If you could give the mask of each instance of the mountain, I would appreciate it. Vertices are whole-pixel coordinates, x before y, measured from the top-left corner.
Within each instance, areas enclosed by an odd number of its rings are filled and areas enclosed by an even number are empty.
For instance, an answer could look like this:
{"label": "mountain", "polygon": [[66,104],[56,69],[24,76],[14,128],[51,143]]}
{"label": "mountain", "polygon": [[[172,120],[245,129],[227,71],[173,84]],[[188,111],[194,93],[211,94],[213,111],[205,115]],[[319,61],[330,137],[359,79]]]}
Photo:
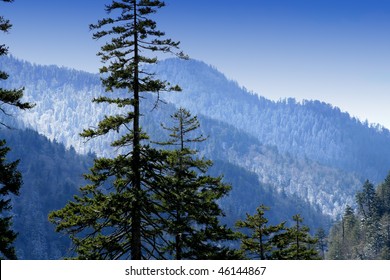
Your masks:
{"label": "mountain", "polygon": [[18,259],[57,259],[63,257],[70,248],[70,239],[56,233],[53,226],[48,220],[48,213],[66,204],[78,191],[79,186],[85,184],[82,174],[87,172],[92,163],[92,155],[82,156],[77,154],[74,149],[66,149],[62,144],[50,141],[45,137],[32,130],[7,129],[1,128],[0,133],[0,139],[6,139],[7,145],[11,150],[6,160],[13,160],[20,159],[18,170],[23,174],[23,184],[20,190],[20,196],[12,197],[14,230],[19,234],[15,243]]}
{"label": "mountain", "polygon": [[[290,152],[285,151],[292,138],[305,137],[307,143],[317,142],[304,135],[297,133],[306,130],[293,128],[310,124],[301,124],[305,119],[301,114],[301,110],[287,110],[282,117],[286,122],[290,119],[296,120],[302,118],[301,122],[288,122],[291,136],[287,137],[286,127],[279,125],[269,129],[270,133],[281,130],[279,143],[268,143],[255,134],[251,127],[258,127],[258,123],[275,122],[272,118],[268,119],[262,115],[264,111],[269,111],[271,116],[283,113],[283,106],[289,108],[289,103],[275,103],[249,93],[224,77],[221,73],[203,63],[196,61],[164,60],[154,70],[158,76],[173,82],[179,82],[184,91],[178,94],[160,95],[171,104],[156,104],[156,98],[149,95],[144,96],[142,107],[144,111],[143,128],[155,139],[164,134],[160,126],[161,120],[168,120],[170,115],[175,111],[175,106],[183,106],[200,115],[205,133],[211,137],[201,152],[215,160],[222,160],[244,168],[249,171],[256,173],[259,178],[259,184],[269,185],[280,194],[284,193],[289,197],[298,197],[326,215],[336,218],[342,211],[346,204],[353,204],[355,191],[362,185],[363,177],[357,176],[359,170],[351,170],[350,166],[325,165],[326,159],[321,161],[309,157],[315,146],[308,144],[306,153],[295,151],[293,140]],[[22,126],[31,128],[53,140],[63,143],[68,147],[73,147],[80,153],[90,152],[106,156],[116,152],[108,145],[116,138],[115,134],[86,142],[78,136],[83,129],[94,125],[105,116],[118,111],[114,106],[90,103],[93,98],[103,94],[99,77],[92,74],[54,66],[39,66],[8,57],[1,60],[2,66],[10,75],[6,85],[10,87],[20,87],[24,85],[26,99],[33,101],[38,105],[33,110],[18,115],[18,119]],[[331,122],[319,109],[318,116],[319,122],[326,122],[329,126]],[[320,135],[327,134],[325,125],[310,130],[318,129]],[[331,151],[321,148],[328,155],[335,153],[336,148]],[[295,108],[305,108],[311,106],[294,104]],[[312,113],[311,117],[315,123],[315,111],[309,108]],[[326,139],[327,144],[338,139]],[[327,105],[323,105],[322,110],[329,109]],[[346,153],[342,155],[349,158],[350,154]],[[312,138],[320,138],[316,133]],[[350,119],[351,124],[357,120]],[[361,125],[362,131],[367,128]],[[375,131],[375,135],[382,135]],[[265,120],[259,121],[262,116]]]}
{"label": "mountain", "polygon": [[[73,148],[67,149],[63,144],[52,141],[30,129],[0,129],[0,139],[6,139],[8,145],[11,149],[8,160],[10,161],[20,159],[18,169],[22,174],[24,182],[20,192],[20,196],[12,197],[13,207],[12,212],[14,225],[14,229],[18,234],[15,244],[18,259],[60,259],[71,256],[70,251],[72,245],[68,237],[55,232],[55,226],[49,222],[47,217],[50,212],[61,208],[69,201],[73,200],[73,196],[78,194],[79,187],[86,184],[82,176],[92,165],[93,155],[79,155]],[[257,175],[244,169],[229,163],[217,160],[211,170],[212,174],[217,175],[226,174],[224,180],[234,186],[231,193],[220,202],[226,214],[222,221],[232,227],[238,219],[244,219],[247,212],[253,212],[260,202],[273,207],[269,213],[271,222],[278,223],[297,212],[305,214],[306,221],[315,229],[321,226],[328,226],[329,220],[319,212],[298,198],[293,199],[281,196],[269,186],[259,184]]]}
{"label": "mountain", "polygon": [[[95,75],[54,66],[39,66],[11,58],[0,61],[1,65],[11,72],[11,77],[2,87],[19,87],[25,85],[26,98],[38,104],[34,110],[26,114],[16,112],[10,117],[3,115],[4,122],[16,128],[11,130],[4,128],[0,130],[0,139],[6,139],[11,149],[9,160],[21,159],[19,169],[22,173],[24,183],[21,189],[21,195],[13,198],[14,229],[19,234],[15,245],[19,259],[56,259],[68,256],[71,245],[69,238],[55,232],[53,225],[48,222],[47,217],[51,211],[61,208],[78,193],[78,188],[86,183],[81,175],[88,172],[88,168],[92,166],[93,154],[79,155],[73,146],[80,145],[78,153],[87,153],[82,140],[77,137],[78,131],[87,119],[92,122],[99,118],[104,110],[97,108],[92,109],[93,114],[87,111],[91,108],[90,98],[102,93],[99,78]],[[213,135],[205,147],[200,147],[203,153],[216,159],[211,171],[215,175],[224,174],[224,180],[234,186],[229,196],[220,202],[226,214],[223,221],[232,227],[238,219],[244,219],[247,212],[252,213],[261,202],[271,207],[269,220],[275,223],[288,219],[295,213],[304,213],[306,221],[313,229],[320,227],[329,227],[329,218],[297,196],[289,197],[280,193],[271,186],[260,182],[256,174],[225,160],[224,151],[217,148],[224,137],[224,149],[234,151],[240,148],[258,145],[255,139],[248,137],[233,127],[201,116],[202,127],[204,135]],[[152,115],[144,118],[145,126],[155,138],[164,134],[156,120],[169,119],[168,115],[176,109],[171,105],[163,105],[167,111],[154,110]],[[87,150],[107,148],[109,141],[103,138],[102,141],[92,141],[85,144],[90,146]],[[148,106],[153,108],[155,99],[150,99]],[[61,141],[68,143],[66,148]],[[6,108],[9,113],[13,108]],[[229,138],[226,133],[232,133]]]}
{"label": "mountain", "polygon": [[[246,212],[252,212],[261,203],[271,206],[270,219],[276,222],[289,219],[293,214],[302,213],[307,224],[313,229],[319,226],[329,227],[330,219],[336,219],[347,204],[353,205],[356,192],[367,178],[375,182],[383,179],[390,168],[390,141],[389,131],[383,128],[362,123],[328,104],[317,101],[307,101],[299,103],[292,99],[274,102],[248,92],[216,70],[202,62],[170,59],[161,62],[152,69],[161,78],[180,85],[184,91],[178,93],[160,94],[167,104],[156,104],[156,97],[145,94],[143,101],[143,128],[156,140],[164,139],[164,132],[160,126],[160,122],[168,122],[170,115],[180,106],[186,107],[194,114],[198,114],[204,135],[209,135],[208,141],[197,147],[201,154],[215,161],[212,173],[225,175],[225,180],[234,186],[230,196],[220,202],[226,213],[225,221],[231,225],[239,218],[243,218]],[[36,65],[10,57],[2,57],[0,61],[2,69],[9,73],[11,77],[1,86],[14,88],[25,87],[25,98],[37,105],[30,112],[18,113],[14,112],[13,117],[2,116],[5,122],[31,134],[33,129],[51,140],[40,139],[57,147],[37,150],[36,155],[48,152],[46,159],[54,154],[50,149],[64,150],[64,154],[42,169],[25,168],[24,172],[31,170],[55,174],[50,166],[62,166],[61,170],[69,170],[65,162],[61,163],[60,158],[66,158],[69,151],[76,158],[75,152],[86,155],[93,153],[108,156],[116,152],[108,145],[117,135],[113,134],[86,142],[78,136],[83,129],[95,125],[104,116],[119,111],[113,106],[91,103],[92,98],[104,94],[98,75],[55,66],[44,66]],[[61,208],[75,194],[82,181],[73,181],[68,187],[58,183],[80,178],[90,164],[91,156],[77,155],[76,164],[70,162],[78,171],[58,175],[52,179],[39,178],[43,194],[29,193],[15,209],[18,218],[38,210],[42,224],[33,230],[40,231],[34,238],[28,237],[43,248],[38,254],[23,253],[23,258],[55,258],[62,254],[67,246],[60,242],[56,249],[46,249],[43,240],[51,240],[47,244],[58,242],[57,237],[39,237],[53,228],[43,222],[48,212],[35,209],[49,205],[52,210]],[[46,195],[44,188],[50,189],[53,194],[67,192],[61,199]],[[14,223],[23,231],[27,220]],[[34,185],[27,185],[30,180],[25,179],[26,189],[35,189]],[[28,248],[31,244],[24,243],[21,247]],[[35,145],[29,145],[27,149],[35,149]],[[25,159],[22,152],[17,158]],[[10,143],[15,152],[19,150]],[[60,149],[55,145],[66,145]],[[32,203],[28,203],[30,194]]]}
{"label": "mountain", "polygon": [[304,101],[300,103],[291,98],[277,102],[273,102],[241,88],[234,82],[229,80],[214,68],[198,61],[180,61],[176,59],[169,59],[161,62],[152,70],[160,77],[182,86],[183,92],[163,95],[164,100],[187,108],[196,114],[201,114],[213,119],[223,121],[241,129],[259,140],[263,144],[276,146],[280,152],[290,154],[296,157],[306,157],[322,164],[358,174],[364,178],[379,182],[385,177],[390,167],[390,132],[381,126],[363,123],[336,107],[319,101]]}

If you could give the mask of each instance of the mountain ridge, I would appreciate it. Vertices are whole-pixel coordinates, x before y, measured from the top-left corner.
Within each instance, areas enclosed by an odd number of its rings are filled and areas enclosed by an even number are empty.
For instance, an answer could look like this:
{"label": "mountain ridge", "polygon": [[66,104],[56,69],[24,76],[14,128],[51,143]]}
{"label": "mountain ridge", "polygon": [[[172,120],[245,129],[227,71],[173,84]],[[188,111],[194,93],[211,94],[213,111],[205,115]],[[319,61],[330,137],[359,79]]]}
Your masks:
{"label": "mountain ridge", "polygon": [[[186,107],[193,113],[199,115],[206,126],[205,135],[211,135],[208,146],[201,148],[203,155],[212,155],[211,159],[225,160],[257,174],[260,184],[270,184],[280,193],[284,192],[291,197],[296,195],[314,207],[318,207],[326,214],[335,218],[342,212],[345,205],[354,203],[354,193],[362,184],[365,179],[382,180],[381,174],[388,171],[390,164],[388,158],[384,158],[380,149],[374,156],[370,151],[366,152],[371,160],[379,158],[384,167],[380,172],[376,171],[378,163],[373,164],[372,170],[366,170],[369,164],[364,164],[359,160],[353,161],[355,147],[354,142],[347,142],[351,151],[345,152],[345,156],[356,165],[361,164],[358,168],[347,161],[339,161],[344,157],[343,146],[338,146],[338,141],[344,137],[351,141],[351,136],[340,131],[331,123],[341,119],[339,126],[346,124],[359,131],[372,132],[387,145],[388,131],[379,132],[360,123],[339,110],[317,101],[299,105],[292,99],[281,102],[274,102],[250,93],[239,87],[237,83],[227,80],[223,74],[202,62],[194,61],[183,61],[168,59],[159,63],[154,69],[158,77],[180,85],[184,91],[180,93],[160,96],[171,103],[162,105],[164,110],[153,110],[156,99],[147,94],[142,101],[145,112],[143,123],[145,130],[155,138],[161,136],[160,120],[167,120],[177,105]],[[7,85],[14,86],[25,83],[26,98],[38,104],[34,110],[18,115],[23,126],[30,127],[51,139],[65,144],[68,148],[72,146],[79,152],[84,153],[94,152],[106,156],[113,152],[108,145],[115,135],[84,142],[78,135],[84,129],[94,125],[105,115],[117,113],[117,109],[112,106],[91,104],[92,98],[105,94],[98,75],[51,66],[34,65],[7,57],[2,62],[6,69],[11,74]],[[322,153],[329,157],[321,160],[313,156]],[[335,164],[330,164],[334,158],[340,160]],[[297,153],[304,148],[308,150],[304,153]],[[318,119],[313,118],[318,110]],[[315,121],[308,122],[307,117]],[[233,137],[235,141],[226,141]],[[361,170],[368,171],[360,174]],[[334,133],[333,139],[329,138]]]}
{"label": "mountain ridge", "polygon": [[[183,89],[182,93],[163,94],[163,98],[167,101],[187,108],[196,114],[202,114],[211,118],[224,121],[237,127],[254,136],[264,144],[276,146],[282,152],[287,152],[299,156],[305,156],[320,163],[343,169],[347,171],[360,173],[364,178],[379,182],[385,177],[390,167],[390,134],[389,130],[379,125],[370,125],[350,116],[348,112],[342,112],[339,108],[320,101],[305,101],[301,103],[292,98],[275,102],[248,92],[244,88],[240,88],[237,83],[228,80],[225,76],[203,62],[195,61],[179,61],[175,59],[168,59],[160,62],[154,70],[159,77],[181,85]],[[372,164],[377,158],[380,163]],[[364,164],[366,157],[370,164]],[[377,152],[380,146],[385,147]]]}

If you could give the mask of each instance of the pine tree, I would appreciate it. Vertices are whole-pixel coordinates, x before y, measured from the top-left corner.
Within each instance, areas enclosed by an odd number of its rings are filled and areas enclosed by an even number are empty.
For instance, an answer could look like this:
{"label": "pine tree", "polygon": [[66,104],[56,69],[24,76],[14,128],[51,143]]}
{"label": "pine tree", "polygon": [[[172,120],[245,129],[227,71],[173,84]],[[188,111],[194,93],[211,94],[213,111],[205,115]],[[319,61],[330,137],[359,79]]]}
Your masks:
{"label": "pine tree", "polygon": [[[176,91],[181,89],[177,86],[172,86],[167,82],[156,79],[153,74],[146,71],[146,65],[156,63],[158,58],[141,55],[157,52],[170,53],[177,51],[179,43],[168,39],[163,39],[164,33],[156,29],[156,23],[151,16],[165,5],[163,1],[151,0],[122,0],[113,2],[105,7],[110,16],[89,27],[94,31],[94,38],[109,40],[98,53],[105,64],[100,70],[103,77],[102,81],[108,93],[111,93],[117,97],[103,96],[95,99],[94,102],[111,104],[127,109],[125,113],[105,117],[99,124],[97,128],[84,130],[82,136],[89,139],[104,135],[110,132],[122,132],[121,138],[111,143],[113,147],[121,148],[122,153],[113,159],[101,158],[96,160],[90,174],[85,177],[93,183],[82,188],[82,197],[77,197],[75,202],[69,203],[64,209],[51,213],[50,218],[57,226],[57,230],[69,233],[75,244],[78,258],[114,259],[127,258],[134,259],[163,258],[159,251],[159,243],[162,239],[161,231],[154,221],[158,216],[152,196],[158,186],[155,182],[159,176],[159,152],[151,148],[147,143],[148,137],[140,128],[140,100],[143,92],[157,93],[164,91]],[[121,94],[116,90],[126,90],[126,95]],[[184,57],[182,53],[176,53],[180,57]]]}
{"label": "pine tree", "polygon": [[12,217],[5,214],[4,215],[5,211],[11,210],[11,205],[10,194],[18,195],[20,187],[22,183],[22,178],[20,173],[17,169],[18,161],[6,163],[6,155],[10,149],[5,146],[6,142],[3,139],[0,143],[0,215],[0,259],[6,258],[7,259],[16,259],[16,253],[14,248],[12,244],[18,235],[12,230]]}
{"label": "pine tree", "polygon": [[166,248],[166,253],[172,252],[175,259],[220,259],[233,258],[236,254],[224,246],[222,242],[234,239],[234,233],[225,226],[221,225],[219,219],[224,214],[216,202],[230,191],[231,187],[223,183],[221,177],[212,177],[206,174],[208,168],[212,165],[211,161],[197,157],[197,150],[191,147],[192,144],[202,142],[206,140],[202,135],[196,135],[200,125],[196,116],[192,117],[187,110],[180,108],[172,117],[174,127],[162,127],[171,133],[168,141],[158,143],[173,148],[165,151],[166,158],[163,183],[164,187],[156,198],[161,202],[161,213],[165,218],[163,227],[165,234],[169,236]]}
{"label": "pine tree", "polygon": [[362,216],[361,223],[361,240],[362,242],[359,251],[362,259],[375,259],[379,253],[381,249],[381,237],[378,230],[380,227],[379,223],[380,217],[380,201],[376,193],[375,188],[373,184],[367,180],[363,186],[363,191],[356,193],[356,198],[358,209],[358,213]]}
{"label": "pine tree", "polygon": [[365,220],[369,220],[377,218],[379,214],[379,199],[375,191],[375,188],[373,184],[367,180],[364,184],[363,186],[363,190],[362,191],[357,193],[356,196],[356,201],[358,205],[358,212],[362,215]]}
{"label": "pine tree", "polygon": [[[10,149],[6,147],[6,141],[1,139],[0,144],[0,258],[16,259],[16,254],[12,244],[18,235],[12,230],[12,217],[7,215],[5,212],[11,210],[10,194],[18,195],[22,183],[21,174],[16,170],[19,160],[8,164],[6,161],[6,155]],[[0,86],[0,110],[3,114],[8,115],[7,109],[10,107],[15,107],[23,110],[32,108],[33,104],[20,100],[23,98],[23,89],[5,89]],[[0,31],[6,33],[12,28],[10,21],[1,16],[0,17]],[[0,44],[0,56],[7,55],[8,49],[4,44]],[[0,82],[8,79],[9,75],[0,69]],[[0,122],[0,125],[8,127],[5,123]],[[2,0],[2,2],[12,2],[12,0]]]}
{"label": "pine tree", "polygon": [[[23,98],[23,88],[19,89],[5,89],[0,87],[0,100],[2,104],[0,106],[0,111],[8,116],[10,114],[6,111],[6,107],[9,105],[12,107],[16,107],[23,110],[32,108],[33,104],[27,102],[23,102],[21,99]],[[12,25],[8,19],[6,19],[2,16],[0,16],[0,31],[7,33],[11,29]],[[8,53],[8,49],[5,44],[0,44],[0,56],[7,55]],[[8,79],[9,75],[0,69],[0,81]],[[13,0],[0,0],[6,2],[13,2]],[[0,123],[2,126],[8,126],[4,123]]]}
{"label": "pine tree", "polygon": [[293,216],[294,225],[291,227],[286,229],[286,231],[273,237],[273,241],[277,249],[272,252],[272,258],[276,259],[289,260],[304,260],[319,259],[318,253],[315,249],[315,245],[317,244],[317,239],[312,237],[309,232],[310,230],[307,226],[303,225],[303,218],[298,214]]}
{"label": "pine tree", "polygon": [[275,226],[268,226],[268,220],[265,216],[265,211],[270,209],[264,205],[260,205],[256,210],[256,213],[252,216],[247,213],[245,221],[238,221],[236,224],[237,227],[243,229],[248,229],[251,234],[249,235],[245,234],[241,234],[241,248],[246,254],[248,258],[253,259],[262,259],[260,260],[270,259],[274,247],[272,238],[285,228],[285,222]]}
{"label": "pine tree", "polygon": [[390,215],[390,172],[389,172],[383,183],[379,185],[376,192],[377,192],[377,196],[379,200],[380,206],[380,210],[381,214],[389,213]]}

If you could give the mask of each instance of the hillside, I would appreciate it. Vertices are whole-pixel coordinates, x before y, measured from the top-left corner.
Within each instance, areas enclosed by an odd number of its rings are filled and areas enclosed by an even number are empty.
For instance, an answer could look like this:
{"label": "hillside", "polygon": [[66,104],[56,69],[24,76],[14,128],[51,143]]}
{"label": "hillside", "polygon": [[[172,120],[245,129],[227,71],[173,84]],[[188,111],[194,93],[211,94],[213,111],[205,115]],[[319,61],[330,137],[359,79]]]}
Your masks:
{"label": "hillside", "polygon": [[[268,185],[275,191],[290,198],[296,197],[323,213],[335,218],[341,213],[346,204],[353,204],[355,191],[362,185],[362,177],[353,174],[360,174],[357,170],[346,167],[342,169],[332,166],[322,165],[320,160],[312,160],[308,155],[313,147],[308,145],[308,153],[284,152],[283,145],[288,147],[289,137],[281,138],[279,146],[275,143],[271,146],[264,145],[262,139],[246,130],[253,125],[256,111],[261,116],[262,110],[256,109],[262,104],[271,113],[276,104],[248,93],[226,78],[214,69],[200,62],[169,60],[160,63],[156,70],[163,76],[162,72],[171,75],[174,81],[181,80],[184,91],[176,95],[163,96],[178,105],[187,106],[194,112],[200,114],[205,135],[211,135],[205,146],[201,147],[201,152],[213,160],[225,161],[255,173],[259,179],[259,184]],[[94,152],[99,155],[109,155],[115,152],[110,148],[109,143],[115,138],[115,134],[86,142],[77,135],[85,128],[96,125],[96,121],[118,109],[110,106],[92,104],[91,99],[103,93],[98,76],[83,72],[51,66],[40,66],[10,58],[4,58],[1,63],[11,78],[7,82],[9,87],[25,86],[26,99],[34,101],[37,105],[34,109],[18,116],[21,126],[31,128],[53,140],[63,143],[68,147],[73,147],[80,153]],[[176,109],[173,104],[159,104],[158,108],[154,109],[156,98],[145,94],[143,101],[144,114],[143,127],[155,140],[163,134],[160,127],[160,121],[169,119],[169,115]],[[283,119],[295,119],[301,117],[291,112],[289,116],[286,112]],[[325,118],[319,111],[318,119]],[[195,104],[204,109],[200,111]],[[342,154],[348,158],[348,153]],[[316,142],[308,138],[307,141]],[[253,112],[248,115],[248,110]],[[293,123],[298,126],[303,124]]]}
{"label": "hillside", "polygon": [[[14,228],[18,235],[15,245],[19,259],[60,259],[70,255],[71,243],[68,237],[55,232],[53,224],[49,223],[47,217],[50,212],[61,208],[78,193],[78,188],[85,184],[82,174],[87,173],[92,164],[92,156],[83,156],[76,154],[75,149],[66,149],[62,144],[53,142],[31,130],[16,130],[1,129],[0,134],[0,139],[6,139],[8,145],[11,149],[9,160],[21,159],[19,169],[22,173],[24,182],[20,192],[20,196],[12,198],[13,204]],[[214,175],[226,174],[224,180],[234,186],[229,196],[220,202],[226,215],[222,221],[232,227],[237,220],[245,217],[246,212],[252,213],[257,206],[261,203],[271,206],[270,220],[275,223],[286,220],[296,212],[304,213],[307,222],[314,230],[320,226],[329,227],[329,220],[318,211],[309,206],[298,198],[293,199],[283,198],[268,186],[259,184],[256,174],[249,172],[244,169],[228,163],[217,160],[211,170]]]}
{"label": "hillside", "polygon": [[78,192],[78,188],[84,184],[82,174],[87,172],[92,162],[92,156],[79,156],[74,149],[67,150],[62,144],[51,142],[45,137],[32,130],[10,130],[2,128],[0,132],[0,139],[6,139],[8,145],[11,149],[8,160],[21,159],[18,169],[22,174],[24,182],[20,190],[20,196],[12,198],[15,230],[18,234],[15,245],[18,259],[59,259],[70,249],[70,240],[56,233],[53,225],[48,222],[48,213],[61,207]]}
{"label": "hillside", "polygon": [[153,69],[159,77],[181,85],[183,92],[163,95],[164,99],[179,106],[183,106],[198,114],[202,114],[210,118],[226,122],[250,134],[264,144],[276,146],[280,152],[287,153],[300,158],[305,157],[326,165],[358,174],[364,179],[369,179],[379,183],[385,176],[390,168],[390,132],[379,125],[372,126],[367,123],[363,123],[337,108],[319,101],[306,101],[299,103],[292,98],[276,102],[265,99],[247,91],[228,79],[214,68],[198,61],[180,61],[176,59],[169,59],[159,63],[157,69]]}

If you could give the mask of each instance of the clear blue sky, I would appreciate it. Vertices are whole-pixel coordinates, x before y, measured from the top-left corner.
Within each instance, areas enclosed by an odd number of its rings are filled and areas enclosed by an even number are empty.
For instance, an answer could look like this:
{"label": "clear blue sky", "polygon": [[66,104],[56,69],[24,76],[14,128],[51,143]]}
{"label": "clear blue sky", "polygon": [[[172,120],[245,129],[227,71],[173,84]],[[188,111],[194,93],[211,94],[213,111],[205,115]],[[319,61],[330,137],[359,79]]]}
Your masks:
{"label": "clear blue sky", "polygon": [[[294,97],[298,99],[318,99],[333,104],[363,120],[384,125],[390,129],[390,56],[390,0],[166,0],[167,7],[160,10],[156,17],[159,28],[167,33],[168,37],[181,41],[181,47],[190,57],[201,60],[216,67],[227,76],[248,89],[274,100],[287,97]],[[5,42],[16,57],[42,64],[55,64],[95,72],[100,66],[99,58],[95,55],[102,42],[92,40],[87,26],[105,16],[104,5],[110,0],[60,0],[56,1],[38,0],[16,0],[13,4],[0,3],[0,13],[10,19],[14,26],[9,35],[0,35],[0,42]]]}

